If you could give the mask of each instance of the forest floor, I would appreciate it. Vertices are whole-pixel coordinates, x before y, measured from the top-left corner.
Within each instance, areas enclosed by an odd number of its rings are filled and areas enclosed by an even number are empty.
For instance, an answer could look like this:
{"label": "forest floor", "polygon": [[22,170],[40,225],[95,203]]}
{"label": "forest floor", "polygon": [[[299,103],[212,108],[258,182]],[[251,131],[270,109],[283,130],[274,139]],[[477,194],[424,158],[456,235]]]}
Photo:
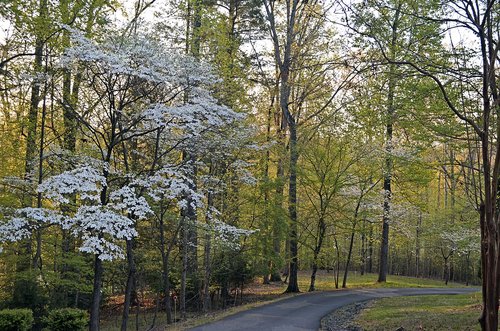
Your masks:
{"label": "forest floor", "polygon": [[[256,279],[253,283],[246,285],[243,291],[243,296],[235,301],[224,309],[219,309],[209,313],[189,313],[186,321],[177,323],[161,330],[181,330],[214,321],[236,313],[263,305],[274,301],[278,301],[297,294],[284,294],[287,285],[281,282],[274,282],[270,284],[262,284],[262,279]],[[352,272],[348,276],[347,288],[424,288],[445,287],[444,282],[440,280],[389,275],[386,283],[381,284],[376,282],[377,274],[366,274],[362,276],[358,273]],[[137,310],[133,307],[129,322],[129,330],[148,330],[153,325],[154,311],[154,298],[148,298],[143,301],[150,303],[140,308],[137,315]],[[113,301],[114,309],[105,309],[102,314],[101,331],[114,331],[120,329],[121,316],[120,299]],[[335,285],[333,273],[319,270],[316,277],[316,287],[317,291],[335,290]],[[310,279],[310,271],[299,271],[299,287],[303,293],[308,291]],[[157,315],[154,325],[166,325],[166,314],[161,311]],[[449,283],[447,287],[464,287],[464,284]],[[176,310],[175,315],[178,320],[179,315]],[[342,278],[340,281],[339,287],[341,287]]]}

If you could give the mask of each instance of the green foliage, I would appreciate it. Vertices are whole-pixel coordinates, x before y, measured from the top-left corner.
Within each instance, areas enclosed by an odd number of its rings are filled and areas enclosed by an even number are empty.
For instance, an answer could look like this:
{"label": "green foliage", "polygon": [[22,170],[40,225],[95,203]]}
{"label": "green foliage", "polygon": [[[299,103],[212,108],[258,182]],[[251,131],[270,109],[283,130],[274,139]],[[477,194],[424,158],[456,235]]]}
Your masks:
{"label": "green foliage", "polygon": [[251,281],[254,276],[253,271],[248,263],[248,259],[245,255],[235,251],[228,250],[215,257],[215,268],[213,273],[215,282],[218,286],[230,288],[233,287],[238,287]]}
{"label": "green foliage", "polygon": [[18,271],[13,280],[13,296],[9,303],[9,306],[15,308],[29,308],[33,315],[37,324],[42,316],[45,315],[48,301],[48,294],[42,286],[41,287],[36,278],[37,274],[30,271]]}
{"label": "green foliage", "polygon": [[51,311],[45,320],[46,328],[47,331],[66,331],[70,330],[75,331],[82,331],[86,329],[88,325],[88,315],[86,311],[74,308],[64,308]]}
{"label": "green foliage", "polygon": [[29,309],[5,309],[0,311],[0,330],[5,331],[26,331],[31,330],[34,320],[33,316],[33,312]]}

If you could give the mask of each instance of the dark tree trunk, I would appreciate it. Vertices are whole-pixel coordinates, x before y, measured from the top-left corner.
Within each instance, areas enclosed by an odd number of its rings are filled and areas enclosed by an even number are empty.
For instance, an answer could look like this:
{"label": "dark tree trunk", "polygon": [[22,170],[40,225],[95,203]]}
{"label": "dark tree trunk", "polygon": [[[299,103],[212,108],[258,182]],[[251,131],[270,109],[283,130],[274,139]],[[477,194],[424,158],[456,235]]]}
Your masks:
{"label": "dark tree trunk", "polygon": [[134,259],[134,241],[135,240],[131,239],[126,241],[126,249],[128,269],[128,274],[125,292],[124,304],[122,318],[121,331],[127,331],[127,326],[129,317],[129,313],[131,304],[132,293],[135,288],[136,267]]}
{"label": "dark tree trunk", "polygon": [[[284,154],[286,151],[285,135],[286,125],[286,120],[281,111],[280,113],[279,106],[275,118],[277,129],[277,138],[279,143],[282,147],[281,149],[282,153],[278,153],[276,165],[276,178],[277,184],[275,192],[275,199],[280,208],[283,208],[283,201],[285,181],[284,164]],[[283,221],[281,217],[275,219],[275,223],[273,227],[273,249],[274,257],[277,258],[281,255],[281,246],[282,242],[280,236],[280,229],[282,226]],[[270,281],[282,281],[278,268],[275,265],[270,270]],[[288,248],[285,254],[289,253]],[[276,88],[278,89],[278,82]],[[275,93],[279,94],[278,91]]]}
{"label": "dark tree trunk", "polygon": [[[38,166],[38,185],[41,185],[43,180],[43,163],[44,155],[45,133],[45,126],[47,109],[46,104],[46,97],[44,96],[43,100],[41,120],[40,135],[39,153]],[[36,230],[36,244],[37,244],[34,258],[33,259],[33,268],[42,271],[42,231],[40,228]],[[37,208],[42,208],[42,196],[41,192],[37,192]],[[47,88],[47,84],[45,84],[44,93],[45,95]],[[46,65],[45,71],[47,71],[47,67]]]}
{"label": "dark tree trunk", "polygon": [[315,285],[316,275],[318,267],[318,262],[317,264],[319,254],[321,251],[326,231],[326,224],[323,217],[321,217],[319,221],[319,227],[318,236],[313,254],[313,263],[311,277],[310,281],[309,292],[315,291]]}
{"label": "dark tree trunk", "polygon": [[286,27],[286,39],[283,45],[283,50],[280,44],[275,19],[274,5],[273,7],[266,0],[264,3],[274,48],[274,58],[279,70],[280,77],[279,96],[279,104],[289,130],[290,135],[289,144],[289,165],[290,169],[289,180],[288,202],[289,222],[290,262],[289,265],[289,283],[286,292],[299,292],[298,281],[298,242],[297,205],[297,164],[299,156],[297,146],[297,124],[295,119],[289,108],[291,88],[290,79],[290,72],[293,60],[292,53],[292,49],[295,42],[296,34],[295,28],[297,11],[299,6],[299,0],[294,0],[286,3],[287,8]]}
{"label": "dark tree trunk", "polygon": [[373,273],[373,225],[371,222],[370,224],[369,240],[368,245],[368,263],[367,270],[368,268],[368,273]]}
{"label": "dark tree trunk", "polygon": [[100,260],[98,255],[95,255],[94,260],[94,271],[93,288],[91,305],[90,312],[90,326],[89,331],[99,331],[99,324],[100,320],[99,313],[100,309],[102,278],[103,272],[102,261]]}
{"label": "dark tree trunk", "polygon": [[169,255],[175,241],[176,236],[178,231],[176,233],[167,251],[165,248],[165,244],[164,223],[164,212],[163,205],[164,204],[160,203],[159,231],[160,239],[160,248],[162,260],[162,280],[163,292],[165,299],[165,303],[167,319],[167,324],[171,324],[172,322],[170,291],[169,266]]}
{"label": "dark tree trunk", "polygon": [[289,123],[290,137],[290,166],[289,189],[289,204],[290,226],[290,232],[289,236],[290,244],[290,255],[291,255],[289,271],[289,282],[286,291],[288,293],[292,293],[299,292],[298,281],[298,234],[297,205],[296,207],[297,199],[296,195],[297,191],[297,163],[298,159],[297,142],[297,135],[295,125],[293,122]]}
{"label": "dark tree trunk", "polygon": [[[210,258],[211,250],[211,237],[210,230],[208,230],[205,236],[204,255],[204,266],[205,270],[203,284],[203,311],[208,312],[211,308],[210,292],[211,268],[211,262]],[[213,193],[209,192],[207,200],[207,212],[206,223],[210,225],[210,217],[211,209],[213,206]]]}
{"label": "dark tree trunk", "polygon": [[313,264],[312,267],[312,271],[310,279],[310,283],[309,290],[307,291],[311,292],[315,291],[315,284],[317,269],[317,256],[314,256]]}
{"label": "dark tree trunk", "polygon": [[[388,88],[387,101],[386,124],[385,156],[384,173],[383,175],[384,179],[383,186],[384,192],[383,215],[383,223],[379,264],[379,271],[378,282],[385,282],[388,270],[389,238],[389,229],[392,193],[391,186],[393,167],[393,158],[392,154],[393,148],[393,127],[395,116],[395,103],[394,101],[396,85],[396,66],[390,63],[389,67]],[[400,16],[401,4],[397,6],[392,28],[392,33],[390,47],[389,51],[391,59],[394,59],[397,45],[398,29]]]}
{"label": "dark tree trunk", "polygon": [[186,285],[187,280],[188,258],[188,232],[186,224],[187,221],[185,217],[183,217],[182,222],[183,222],[181,235],[182,237],[182,265],[181,278],[180,299],[179,301],[180,307],[179,306],[181,318],[184,320],[186,317],[186,291],[187,283]]}
{"label": "dark tree trunk", "polygon": [[362,277],[365,274],[366,266],[366,221],[363,221],[363,225],[361,239],[361,268],[360,273]]}
{"label": "dark tree trunk", "polygon": [[352,254],[353,245],[355,234],[355,225],[353,225],[353,228],[351,234],[349,248],[348,254],[345,266],[344,275],[343,277],[342,288],[346,288],[347,277],[348,275],[348,270]]}
{"label": "dark tree trunk", "polygon": [[335,284],[335,288],[338,289],[339,287],[339,282],[340,264],[340,253],[336,236],[334,234],[334,241],[336,252],[336,258],[337,256],[336,262],[334,280]]}

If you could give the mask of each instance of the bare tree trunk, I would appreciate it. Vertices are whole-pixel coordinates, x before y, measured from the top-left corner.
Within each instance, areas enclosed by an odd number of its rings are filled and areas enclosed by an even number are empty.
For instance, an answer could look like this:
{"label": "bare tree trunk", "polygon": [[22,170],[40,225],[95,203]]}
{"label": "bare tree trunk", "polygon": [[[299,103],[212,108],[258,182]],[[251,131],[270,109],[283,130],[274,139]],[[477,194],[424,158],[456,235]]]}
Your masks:
{"label": "bare tree trunk", "polygon": [[94,255],[94,273],[93,288],[91,305],[90,314],[90,331],[99,331],[99,324],[100,320],[99,316],[101,296],[101,285],[103,272],[102,261],[100,260],[98,255]]}
{"label": "bare tree trunk", "polygon": [[[211,269],[211,262],[210,258],[211,250],[211,236],[210,229],[207,229],[207,232],[205,236],[204,257],[204,265],[205,271],[203,285],[203,311],[208,312],[211,308],[210,291]],[[210,225],[210,217],[211,209],[213,205],[213,193],[209,192],[207,200],[207,210],[206,223]]]}
{"label": "bare tree trunk", "polygon": [[186,225],[187,219],[183,216],[182,234],[181,232],[182,240],[182,268],[181,277],[180,302],[180,306],[179,308],[182,320],[186,319],[186,288],[188,264],[188,230]]}
{"label": "bare tree trunk", "polygon": [[342,288],[346,288],[347,277],[348,275],[348,270],[352,254],[353,245],[355,234],[355,223],[354,223],[351,234],[349,248],[348,254],[345,266],[344,275],[343,277]]}
{"label": "bare tree trunk", "polygon": [[[387,274],[388,268],[389,238],[389,228],[391,208],[391,201],[392,195],[391,184],[393,168],[393,158],[392,154],[393,148],[393,127],[395,116],[395,103],[394,101],[396,85],[396,66],[390,63],[389,70],[387,102],[386,125],[385,158],[383,187],[384,191],[382,240],[380,253],[378,282],[385,282]],[[398,33],[398,28],[400,16],[401,5],[400,3],[396,9],[395,17],[392,26],[392,34],[390,48],[389,52],[392,59],[395,59],[395,51]]]}
{"label": "bare tree trunk", "polygon": [[415,277],[419,277],[420,275],[420,236],[422,221],[422,212],[420,211],[419,217],[416,229],[415,246]]}
{"label": "bare tree trunk", "polygon": [[379,271],[378,282],[385,282],[388,269],[389,232],[389,228],[391,208],[391,203],[392,193],[391,189],[392,171],[393,159],[392,161],[393,128],[392,119],[394,115],[394,110],[393,106],[394,100],[394,95],[395,83],[390,84],[393,80],[392,78],[389,85],[388,108],[388,121],[386,129],[386,138],[384,176],[383,188],[384,190],[383,217],[383,223],[381,247],[379,265]]}
{"label": "bare tree trunk", "polygon": [[125,296],[123,310],[121,327],[121,331],[127,331],[127,325],[128,321],[131,302],[131,294],[135,287],[136,265],[135,265],[133,248],[134,244],[134,239],[126,240],[126,249],[128,269],[128,274],[125,292]]}
{"label": "bare tree trunk", "polygon": [[334,236],[334,243],[336,251],[336,258],[337,256],[336,262],[334,280],[335,284],[335,288],[338,289],[339,287],[339,282],[340,264],[340,253],[338,245],[338,243],[335,233]]}
{"label": "bare tree trunk", "polygon": [[360,273],[362,277],[365,273],[366,267],[366,220],[363,220],[363,224],[361,240],[361,268]]}
{"label": "bare tree trunk", "polygon": [[368,263],[367,270],[368,268],[368,273],[373,273],[373,225],[371,222],[370,224],[369,240],[368,245]]}
{"label": "bare tree trunk", "polygon": [[[280,152],[277,156],[278,159],[276,163],[276,178],[277,184],[275,194],[275,199],[281,209],[283,206],[283,194],[285,182],[284,177],[284,163],[283,156]],[[275,118],[277,129],[277,139],[282,148],[283,154],[286,150],[285,137],[286,121],[279,107],[279,103],[277,103],[277,108]],[[282,226],[281,218],[276,218],[273,230],[273,249],[275,258],[280,256],[281,252],[280,227]],[[278,268],[275,267],[270,270],[271,274],[270,281],[282,281]],[[276,94],[279,95],[279,90],[278,86],[279,84],[277,81],[276,86]],[[279,77],[279,72],[275,74]],[[286,250],[286,254],[288,254],[288,250]],[[288,279],[288,272],[287,277]]]}
{"label": "bare tree trunk", "polygon": [[290,138],[290,166],[289,189],[289,204],[290,226],[290,232],[289,236],[290,244],[290,251],[291,257],[289,271],[289,282],[286,291],[288,293],[292,293],[299,292],[298,281],[298,233],[297,206],[296,207],[297,199],[297,163],[298,159],[297,142],[297,134],[294,122],[289,122]]}
{"label": "bare tree trunk", "polygon": [[[43,100],[41,120],[40,135],[39,155],[38,164],[38,185],[42,184],[43,178],[43,163],[44,155],[45,133],[45,126],[47,109],[46,104],[46,96],[44,96]],[[33,268],[42,270],[42,231],[40,227],[36,231],[36,250],[35,255],[33,259]],[[42,193],[38,191],[37,196],[37,208],[42,208]],[[47,91],[47,85],[45,82],[44,95]],[[45,71],[47,71],[47,63],[46,65]]]}
{"label": "bare tree trunk", "polygon": [[181,226],[180,223],[175,234],[167,250],[165,250],[166,241],[165,243],[164,217],[163,196],[160,204],[159,227],[160,244],[160,248],[162,260],[162,281],[163,291],[165,298],[165,303],[167,319],[167,324],[171,324],[172,322],[171,302],[170,293],[169,264],[169,256],[175,242],[175,239]]}
{"label": "bare tree trunk", "polygon": [[271,36],[273,41],[275,62],[278,65],[280,77],[279,100],[280,107],[290,133],[289,146],[289,165],[290,169],[289,180],[288,201],[289,223],[289,231],[290,253],[291,257],[289,265],[289,280],[286,292],[299,292],[298,281],[298,242],[297,205],[297,164],[298,160],[297,137],[297,123],[289,108],[291,88],[290,81],[290,72],[292,64],[292,50],[296,35],[295,26],[297,17],[296,17],[299,4],[298,0],[286,1],[286,38],[282,51],[276,27],[274,7],[269,2],[264,1],[265,8],[269,25]]}
{"label": "bare tree trunk", "polygon": [[319,221],[319,228],[317,241],[315,247],[313,254],[313,263],[311,276],[310,281],[309,292],[315,291],[315,283],[318,266],[317,262],[319,254],[321,251],[326,231],[326,224],[323,217],[321,217]]}

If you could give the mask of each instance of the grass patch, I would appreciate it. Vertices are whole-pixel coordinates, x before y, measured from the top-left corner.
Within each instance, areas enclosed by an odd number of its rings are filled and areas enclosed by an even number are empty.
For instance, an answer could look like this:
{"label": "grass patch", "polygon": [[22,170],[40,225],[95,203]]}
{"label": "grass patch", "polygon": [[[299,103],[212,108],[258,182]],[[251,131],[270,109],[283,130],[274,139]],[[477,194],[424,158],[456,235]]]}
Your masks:
{"label": "grass patch", "polygon": [[413,330],[481,330],[477,321],[481,311],[481,293],[470,293],[472,294],[452,295],[433,295],[402,297],[393,297],[376,300],[356,318],[355,322],[365,330],[370,331],[395,330],[401,327],[408,331]]}
{"label": "grass patch", "polygon": [[[377,283],[378,274],[366,274],[362,276],[358,273],[352,272],[348,274],[347,284],[347,288],[426,288],[449,287],[466,287],[462,284],[449,282],[447,287],[442,280],[390,275],[387,275],[387,282],[383,283]],[[316,284],[316,290],[331,290],[335,289],[335,286],[333,273],[328,273],[325,271],[321,271],[317,273]],[[299,288],[303,291],[308,291],[310,280],[310,273],[302,271],[299,274]],[[342,284],[342,278],[339,281],[339,288]]]}

